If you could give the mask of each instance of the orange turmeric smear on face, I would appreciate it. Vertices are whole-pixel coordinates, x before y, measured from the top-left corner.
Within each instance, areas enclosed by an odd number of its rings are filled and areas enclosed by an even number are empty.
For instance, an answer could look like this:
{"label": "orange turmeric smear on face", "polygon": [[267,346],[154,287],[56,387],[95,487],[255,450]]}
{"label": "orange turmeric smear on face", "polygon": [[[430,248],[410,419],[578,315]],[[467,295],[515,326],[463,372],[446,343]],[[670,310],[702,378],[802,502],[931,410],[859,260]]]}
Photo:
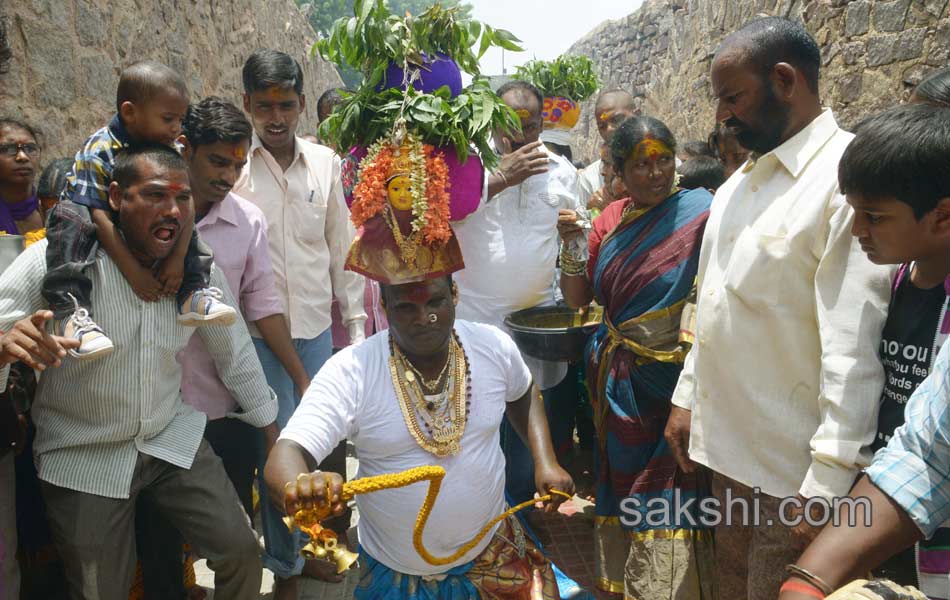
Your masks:
{"label": "orange turmeric smear on face", "polygon": [[598,115],[597,117],[598,121],[603,122],[605,122],[609,120],[613,113],[609,111],[605,111]]}
{"label": "orange turmeric smear on face", "polygon": [[525,109],[519,109],[515,111],[515,112],[518,117],[523,120],[532,118],[531,117],[531,112]]}
{"label": "orange turmeric smear on face", "polygon": [[269,98],[276,101],[281,100],[284,92],[283,88],[276,86],[272,86],[267,89],[266,93]]}
{"label": "orange turmeric smear on face", "polygon": [[632,158],[636,160],[642,160],[644,159],[655,160],[661,156],[673,154],[672,150],[662,141],[651,137],[646,137],[633,149]]}
{"label": "orange turmeric smear on face", "polygon": [[184,185],[175,183],[169,183],[168,186],[169,191],[173,193],[177,193],[183,190],[185,187]]}
{"label": "orange turmeric smear on face", "polygon": [[246,158],[247,152],[245,148],[240,146],[235,146],[232,153],[233,157],[238,160],[243,160]]}

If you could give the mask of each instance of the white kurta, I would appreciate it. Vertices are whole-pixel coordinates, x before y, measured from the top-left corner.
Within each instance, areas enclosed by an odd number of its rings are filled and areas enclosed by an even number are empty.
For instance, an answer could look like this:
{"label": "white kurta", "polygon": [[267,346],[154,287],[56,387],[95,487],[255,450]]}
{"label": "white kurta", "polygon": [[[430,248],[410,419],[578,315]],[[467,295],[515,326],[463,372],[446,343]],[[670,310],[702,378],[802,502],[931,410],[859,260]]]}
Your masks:
{"label": "white kurta", "polygon": [[[552,160],[547,173],[533,176],[518,185],[507,188],[482,204],[478,211],[454,226],[465,263],[465,269],[453,275],[459,290],[458,318],[503,327],[504,319],[513,312],[523,309],[555,304],[555,270],[559,247],[557,228],[558,210],[578,208],[577,170],[565,159],[544,149]],[[566,373],[566,363],[544,363],[529,358],[528,365],[542,390],[558,384]]]}

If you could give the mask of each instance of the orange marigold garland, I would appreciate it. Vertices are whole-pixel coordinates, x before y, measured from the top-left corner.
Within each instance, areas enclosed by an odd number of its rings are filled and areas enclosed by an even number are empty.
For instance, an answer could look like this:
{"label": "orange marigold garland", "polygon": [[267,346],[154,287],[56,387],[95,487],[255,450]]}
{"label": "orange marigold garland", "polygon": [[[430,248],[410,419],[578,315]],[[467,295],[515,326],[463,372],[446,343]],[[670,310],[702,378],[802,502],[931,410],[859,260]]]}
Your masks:
{"label": "orange marigold garland", "polygon": [[380,146],[374,145],[360,167],[358,177],[358,181],[353,191],[354,201],[351,207],[351,220],[357,228],[361,226],[369,219],[382,212],[387,201],[387,180],[393,157],[393,149],[389,146]]}
{"label": "orange marigold garland", "polygon": [[426,212],[426,223],[422,230],[424,242],[430,244],[445,244],[453,234],[449,225],[450,213],[450,183],[448,177],[448,168],[442,156],[430,145],[425,145],[424,150],[426,158],[426,173],[427,177],[426,198],[428,208]]}
{"label": "orange marigold garland", "polygon": [[[412,168],[410,189],[413,199],[412,238],[417,232],[421,237],[422,244],[439,245],[446,243],[452,236],[450,225],[450,204],[448,167],[440,152],[430,144],[422,144],[413,134],[408,134],[399,151],[409,151]],[[351,210],[351,219],[358,228],[373,217],[382,213],[387,203],[387,186],[397,149],[392,141],[380,140],[370,147],[359,168],[358,180],[353,193],[354,200]]]}

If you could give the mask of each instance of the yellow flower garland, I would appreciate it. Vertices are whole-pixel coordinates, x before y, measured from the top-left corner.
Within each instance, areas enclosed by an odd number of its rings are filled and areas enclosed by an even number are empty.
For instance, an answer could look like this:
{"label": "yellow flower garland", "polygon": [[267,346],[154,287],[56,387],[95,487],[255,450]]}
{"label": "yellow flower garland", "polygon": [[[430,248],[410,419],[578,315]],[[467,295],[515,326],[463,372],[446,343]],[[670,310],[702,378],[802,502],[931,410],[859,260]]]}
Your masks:
{"label": "yellow flower garland", "polygon": [[[357,495],[388,489],[403,487],[422,481],[430,481],[427,493],[417,517],[413,532],[413,544],[415,549],[426,562],[433,565],[445,565],[456,561],[473,549],[492,529],[497,523],[523,509],[533,505],[537,502],[549,502],[555,494],[570,499],[570,495],[562,491],[551,489],[550,493],[537,499],[532,499],[512,507],[486,524],[473,539],[448,556],[440,557],[433,556],[425,547],[423,541],[424,529],[439,492],[446,471],[440,466],[423,466],[409,469],[400,473],[386,474],[363,478],[344,483],[340,501],[345,502]],[[303,509],[296,512],[293,517],[286,520],[288,527],[298,526],[305,531],[314,529],[319,522],[328,515],[328,506],[311,509]]]}

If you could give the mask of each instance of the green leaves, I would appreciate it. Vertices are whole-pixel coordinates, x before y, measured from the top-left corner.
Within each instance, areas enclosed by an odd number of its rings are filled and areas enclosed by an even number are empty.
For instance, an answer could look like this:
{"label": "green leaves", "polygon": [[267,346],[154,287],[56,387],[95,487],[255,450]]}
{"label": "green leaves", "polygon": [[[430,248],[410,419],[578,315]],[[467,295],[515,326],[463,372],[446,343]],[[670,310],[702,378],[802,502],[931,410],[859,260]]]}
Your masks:
{"label": "green leaves", "polygon": [[[490,143],[493,130],[520,131],[520,120],[493,92],[485,79],[479,77],[478,59],[493,45],[512,51],[521,51],[518,38],[506,30],[496,29],[471,19],[469,5],[454,0],[428,5],[431,0],[359,0],[313,0],[317,4],[349,2],[353,16],[338,18],[314,46],[314,51],[343,69],[350,65],[360,70],[364,81],[356,92],[344,94],[344,100],[320,127],[320,135],[343,150],[358,145],[368,146],[379,139],[391,135],[399,119],[404,119],[408,129],[427,142],[438,146],[453,145],[461,161],[475,148],[487,168],[494,168],[499,160]],[[404,92],[398,88],[376,91],[390,62],[402,68],[406,63],[423,64],[423,55],[432,56],[440,53],[451,57],[462,71],[474,75],[473,83],[454,99],[447,85],[427,94],[410,87]],[[421,11],[393,14],[388,6],[407,7],[411,5],[425,6]]]}
{"label": "green leaves", "polygon": [[499,29],[494,31],[494,45],[499,46],[507,50],[519,52],[524,50],[518,45],[521,41],[510,32],[502,29]]}
{"label": "green leaves", "polygon": [[[323,58],[340,66],[347,65],[358,66],[367,80],[371,82],[376,63],[392,61],[401,66],[406,59],[418,61],[423,54],[429,55],[443,53],[454,59],[462,70],[475,76],[479,73],[478,61],[492,45],[512,51],[522,51],[519,39],[506,30],[494,29],[470,18],[470,5],[457,5],[457,0],[449,0],[449,7],[438,1],[414,16],[408,12],[404,15],[392,14],[386,0],[353,0],[353,16],[339,18],[313,47]],[[393,0],[394,5],[421,4],[426,0]],[[321,0],[318,5],[330,0]]]}
{"label": "green leaves", "polygon": [[344,94],[344,100],[320,127],[320,136],[331,141],[341,149],[359,145],[367,146],[375,141],[391,134],[405,100],[405,117],[410,130],[427,142],[438,146],[453,145],[461,161],[465,160],[474,146],[487,168],[495,168],[499,158],[490,145],[492,130],[518,131],[521,123],[514,112],[497,98],[485,79],[478,78],[456,98],[451,98],[449,88],[443,87],[430,94],[424,94],[412,88],[404,94],[398,87],[379,92],[365,85],[356,93]]}
{"label": "green leaves", "polygon": [[546,61],[534,60],[516,68],[515,78],[529,82],[536,86],[545,97],[560,96],[579,102],[585,100],[594,94],[600,86],[600,81],[591,60],[584,56],[576,56],[562,55],[552,61]]}

